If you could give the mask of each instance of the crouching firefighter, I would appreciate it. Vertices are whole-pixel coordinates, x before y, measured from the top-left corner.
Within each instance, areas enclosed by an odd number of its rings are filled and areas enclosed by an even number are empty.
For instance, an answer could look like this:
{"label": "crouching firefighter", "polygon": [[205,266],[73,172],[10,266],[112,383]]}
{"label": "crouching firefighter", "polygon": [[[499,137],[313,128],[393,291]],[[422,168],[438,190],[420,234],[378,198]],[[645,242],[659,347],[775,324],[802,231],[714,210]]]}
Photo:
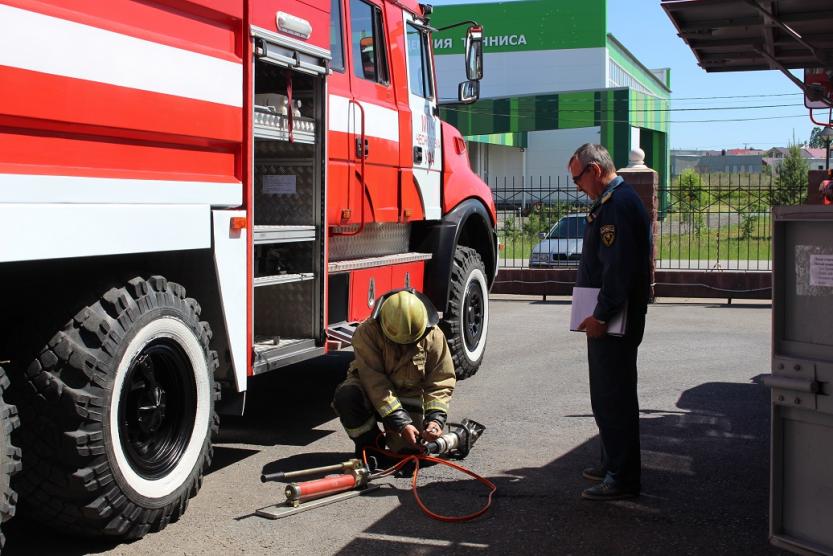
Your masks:
{"label": "crouching firefighter", "polygon": [[337,387],[334,395],[333,406],[348,435],[354,442],[358,458],[366,446],[382,446],[375,442],[380,435],[379,422],[383,424],[386,433],[388,450],[405,453],[418,451],[420,439],[430,442],[441,436],[446,422],[449,403],[457,380],[445,336],[437,325],[439,316],[431,301],[424,295],[411,289],[392,291],[381,297],[372,315],[357,327],[352,340],[355,356],[350,366],[346,380]]}

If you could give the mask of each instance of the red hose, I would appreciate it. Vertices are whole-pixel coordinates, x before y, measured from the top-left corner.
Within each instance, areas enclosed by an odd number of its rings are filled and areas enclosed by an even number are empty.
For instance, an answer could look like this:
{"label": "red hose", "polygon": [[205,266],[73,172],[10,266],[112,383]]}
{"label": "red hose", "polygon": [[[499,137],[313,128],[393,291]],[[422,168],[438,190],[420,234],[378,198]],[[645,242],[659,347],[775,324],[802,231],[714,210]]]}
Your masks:
{"label": "red hose", "polygon": [[[389,476],[412,460],[416,465],[412,479],[412,490],[417,504],[426,515],[434,519],[444,522],[456,523],[470,521],[484,514],[490,508],[493,496],[497,489],[496,485],[489,480],[460,465],[444,459],[426,455],[410,455],[404,456],[374,447],[369,447],[364,449],[362,455],[365,465],[367,465],[367,458],[366,451],[369,449],[387,456],[397,458],[403,458],[393,466],[384,470],[378,474],[376,478]],[[448,466],[472,477],[489,488],[487,503],[479,510],[469,514],[458,516],[447,516],[433,512],[425,505],[418,493],[417,482],[418,478],[420,461],[426,461]]]}

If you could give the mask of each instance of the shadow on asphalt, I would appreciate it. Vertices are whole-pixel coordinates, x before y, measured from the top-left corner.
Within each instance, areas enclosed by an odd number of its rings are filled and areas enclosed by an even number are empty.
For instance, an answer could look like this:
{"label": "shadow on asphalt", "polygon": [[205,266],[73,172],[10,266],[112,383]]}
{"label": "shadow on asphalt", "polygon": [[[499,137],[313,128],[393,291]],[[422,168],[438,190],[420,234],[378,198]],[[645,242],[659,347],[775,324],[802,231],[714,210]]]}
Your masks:
{"label": "shadow on asphalt", "polygon": [[333,432],[317,430],[320,425],[333,419],[336,415],[329,405],[335,388],[345,377],[347,368],[353,357],[352,352],[338,352],[296,365],[291,366],[263,375],[254,377],[249,385],[244,417],[222,416],[218,443],[238,443],[265,446],[283,445],[294,446],[306,446]]}
{"label": "shadow on asphalt", "polygon": [[[262,473],[290,472],[317,467],[321,467],[339,464],[353,458],[354,454],[351,452],[335,453],[331,452],[312,452],[308,453],[298,454],[270,462],[263,467]],[[320,474],[308,477],[299,479],[299,481],[320,478]]]}
{"label": "shadow on asphalt", "polygon": [[[683,392],[677,403],[680,412],[646,411],[641,418],[643,461],[643,496],[631,501],[591,502],[580,499],[579,493],[590,484],[579,477],[582,468],[597,461],[599,450],[596,437],[542,468],[517,468],[490,479],[498,485],[498,493],[491,510],[484,518],[462,525],[436,522],[421,514],[407,490],[398,490],[403,505],[361,534],[339,554],[578,554],[781,554],[767,544],[768,530],[769,393],[756,377],[750,384],[707,383]],[[471,480],[432,483],[420,490],[429,506],[442,513],[457,514],[473,511],[483,503],[485,488]]]}

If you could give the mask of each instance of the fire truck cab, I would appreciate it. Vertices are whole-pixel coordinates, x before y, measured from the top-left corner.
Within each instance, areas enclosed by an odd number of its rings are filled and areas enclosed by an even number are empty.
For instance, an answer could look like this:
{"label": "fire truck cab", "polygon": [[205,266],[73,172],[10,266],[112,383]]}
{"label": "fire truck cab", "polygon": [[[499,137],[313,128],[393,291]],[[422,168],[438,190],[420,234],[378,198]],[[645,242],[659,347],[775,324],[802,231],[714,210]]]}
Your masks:
{"label": "fire truck cab", "polygon": [[[0,263],[0,422],[0,483],[4,486],[0,517],[12,516],[17,493],[30,515],[67,532],[134,539],[181,516],[210,464],[219,413],[242,413],[250,377],[349,346],[352,332],[387,290],[408,287],[424,291],[443,314],[442,323],[460,379],[473,375],[482,361],[488,329],[488,293],[497,271],[496,216],[489,188],[470,170],[464,138],[438,117],[429,7],[410,0],[0,0]],[[460,102],[476,101],[482,74],[481,29],[469,28],[465,79],[460,85]],[[43,41],[32,49],[33,32]]]}

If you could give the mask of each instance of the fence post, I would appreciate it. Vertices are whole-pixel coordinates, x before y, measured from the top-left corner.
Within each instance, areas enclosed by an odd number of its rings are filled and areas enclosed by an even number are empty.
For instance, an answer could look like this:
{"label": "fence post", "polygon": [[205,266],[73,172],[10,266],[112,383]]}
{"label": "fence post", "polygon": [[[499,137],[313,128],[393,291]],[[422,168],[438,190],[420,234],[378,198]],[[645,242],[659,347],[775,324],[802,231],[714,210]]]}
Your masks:
{"label": "fence post", "polygon": [[[652,240],[653,247],[651,255],[651,283],[655,283],[655,271],[657,252],[657,243],[659,231],[658,226],[658,173],[644,164],[645,154],[641,148],[635,148],[630,152],[628,167],[616,171],[627,183],[631,185],[645,205],[651,224]],[[653,285],[652,287],[652,299],[653,297]]]}

